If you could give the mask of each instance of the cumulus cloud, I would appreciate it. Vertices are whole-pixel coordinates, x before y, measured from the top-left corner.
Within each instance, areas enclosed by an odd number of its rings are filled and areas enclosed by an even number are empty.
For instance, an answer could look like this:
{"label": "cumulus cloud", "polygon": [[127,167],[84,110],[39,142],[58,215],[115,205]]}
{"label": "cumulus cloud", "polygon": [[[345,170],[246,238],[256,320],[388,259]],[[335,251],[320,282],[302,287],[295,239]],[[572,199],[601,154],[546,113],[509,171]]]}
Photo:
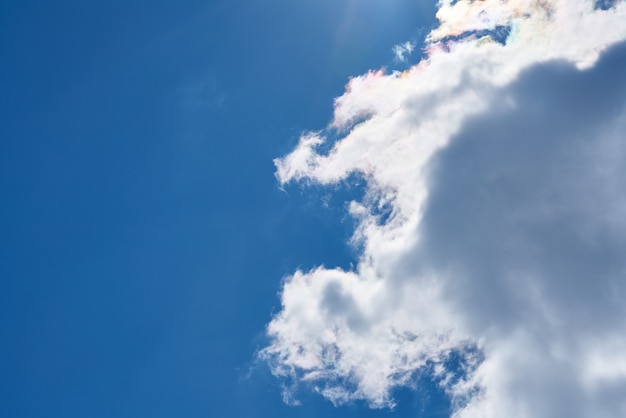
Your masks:
{"label": "cumulus cloud", "polygon": [[[353,239],[362,250],[354,271],[321,267],[308,271],[298,271],[285,279],[281,295],[282,308],[266,327],[271,344],[260,353],[278,377],[312,388],[336,404],[361,399],[376,407],[393,406],[392,389],[413,384],[417,373],[428,373],[451,396],[454,418],[502,417],[569,418],[626,416],[626,221],[626,78],[626,3],[583,0],[441,0],[437,27],[428,36],[424,59],[406,72],[389,74],[379,70],[351,79],[344,95],[336,99],[334,118],[328,129],[304,135],[294,152],[275,161],[280,182],[305,181],[329,186],[358,174],[368,184],[363,200],[350,202],[349,212],[358,222]],[[344,133],[330,145],[326,132]]]}

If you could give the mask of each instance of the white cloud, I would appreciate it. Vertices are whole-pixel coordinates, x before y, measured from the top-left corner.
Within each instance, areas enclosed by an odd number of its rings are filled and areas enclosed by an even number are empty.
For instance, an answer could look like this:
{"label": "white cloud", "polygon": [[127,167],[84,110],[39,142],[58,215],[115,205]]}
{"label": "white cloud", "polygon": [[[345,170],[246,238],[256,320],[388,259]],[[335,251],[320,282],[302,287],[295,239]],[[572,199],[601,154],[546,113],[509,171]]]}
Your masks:
{"label": "white cloud", "polygon": [[395,45],[392,49],[396,60],[401,62],[405,62],[407,58],[407,55],[411,55],[415,48],[415,44],[409,41],[403,43]]}
{"label": "white cloud", "polygon": [[[626,1],[606,10],[594,10],[594,1],[498,0],[440,2],[439,25],[428,37],[427,58],[404,73],[372,72],[350,80],[345,94],[336,100],[332,129],[347,133],[325,154],[317,150],[327,140],[322,132],[304,135],[294,152],[276,161],[278,179],[283,183],[303,180],[330,185],[358,172],[368,183],[364,200],[350,204],[350,213],[359,221],[354,239],[362,243],[362,253],[355,271],[321,268],[287,277],[282,292],[282,309],[267,326],[271,344],[261,353],[277,375],[310,386],[337,404],[361,398],[375,407],[393,406],[392,389],[411,384],[415,371],[428,370],[452,397],[455,418],[502,417],[516,418],[605,417],[626,416],[626,188],[626,82],[623,76],[626,54]],[[505,44],[491,40],[487,34],[497,26],[511,29]],[[459,379],[458,367],[449,360],[458,355],[465,370]],[[381,215],[380,206],[392,208],[389,215]]]}

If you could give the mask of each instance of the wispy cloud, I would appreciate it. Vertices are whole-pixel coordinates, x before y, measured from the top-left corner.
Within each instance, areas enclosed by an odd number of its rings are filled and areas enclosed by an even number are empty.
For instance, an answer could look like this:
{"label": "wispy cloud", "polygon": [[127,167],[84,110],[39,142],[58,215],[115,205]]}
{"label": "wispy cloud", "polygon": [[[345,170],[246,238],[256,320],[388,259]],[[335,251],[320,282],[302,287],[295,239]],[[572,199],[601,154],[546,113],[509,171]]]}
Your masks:
{"label": "wispy cloud", "polygon": [[409,41],[399,44],[393,46],[392,50],[394,54],[394,56],[397,61],[404,62],[407,60],[407,56],[413,52],[415,48],[415,44]]}
{"label": "wispy cloud", "polygon": [[[284,281],[281,310],[267,326],[271,344],[261,353],[276,374],[307,385],[337,404],[361,398],[374,407],[393,406],[392,388],[410,384],[417,370],[427,370],[451,396],[456,418],[501,417],[626,417],[626,334],[626,191],[622,184],[626,174],[626,81],[623,76],[626,53],[626,1],[599,8],[592,0],[440,1],[439,26],[427,36],[426,58],[403,73],[373,72],[351,79],[344,95],[336,100],[334,119],[328,131],[348,132],[325,152],[319,151],[327,140],[325,131],[306,134],[292,153],[275,161],[280,182],[305,180],[330,185],[357,173],[368,183],[364,200],[350,202],[350,212],[359,222],[354,238],[363,248],[355,271],[323,268],[297,272]],[[451,365],[452,356],[462,358],[461,364]]]}
{"label": "wispy cloud", "polygon": [[220,89],[218,80],[214,73],[209,71],[201,77],[195,79],[185,85],[179,89],[179,93],[181,104],[190,108],[209,110],[216,110],[221,108],[225,105],[226,99],[226,93]]}

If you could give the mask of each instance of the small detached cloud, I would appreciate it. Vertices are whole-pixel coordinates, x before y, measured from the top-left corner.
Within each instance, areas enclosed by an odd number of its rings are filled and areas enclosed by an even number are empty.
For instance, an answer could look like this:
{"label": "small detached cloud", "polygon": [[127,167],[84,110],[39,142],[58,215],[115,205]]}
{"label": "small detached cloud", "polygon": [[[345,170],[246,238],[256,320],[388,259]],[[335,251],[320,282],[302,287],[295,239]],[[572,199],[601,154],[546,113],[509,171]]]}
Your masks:
{"label": "small detached cloud", "polygon": [[400,62],[406,62],[408,55],[411,55],[415,48],[415,44],[411,42],[407,41],[407,42],[400,44],[395,45],[392,49],[395,59]]}
{"label": "small detached cloud", "polygon": [[[286,277],[281,293],[282,307],[266,328],[270,343],[259,355],[268,362],[274,374],[287,383],[286,398],[292,400],[298,385],[318,392],[337,405],[360,399],[377,408],[394,406],[393,389],[413,386],[418,374],[429,374],[451,398],[453,418],[604,418],[626,416],[626,187],[626,77],[626,1],[596,3],[592,0],[441,0],[437,16],[440,25],[428,35],[424,59],[404,72],[371,72],[351,79],[343,96],[336,99],[334,118],[327,130],[303,135],[294,152],[275,161],[279,181],[334,185],[357,173],[368,185],[362,200],[350,202],[349,212],[358,222],[353,238],[361,252],[354,270],[320,267]],[[395,55],[403,57],[412,52],[400,44]]]}

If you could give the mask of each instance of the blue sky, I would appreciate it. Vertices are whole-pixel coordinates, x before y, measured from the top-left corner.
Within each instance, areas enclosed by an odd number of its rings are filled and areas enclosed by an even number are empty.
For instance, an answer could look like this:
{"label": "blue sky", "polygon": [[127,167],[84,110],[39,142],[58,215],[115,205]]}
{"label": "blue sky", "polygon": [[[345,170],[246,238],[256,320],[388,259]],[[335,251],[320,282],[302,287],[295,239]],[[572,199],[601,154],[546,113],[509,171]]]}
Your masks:
{"label": "blue sky", "polygon": [[[388,3],[343,1],[293,2],[287,0],[226,2],[212,1],[102,2],[4,2],[0,8],[1,95],[0,144],[0,214],[0,415],[8,417],[183,417],[346,416],[365,413],[360,406],[335,411],[329,402],[312,395],[301,409],[282,404],[279,384],[253,358],[265,342],[264,327],[279,306],[280,279],[297,267],[324,263],[347,265],[355,255],[344,243],[350,233],[349,222],[341,220],[341,207],[324,209],[320,196],[304,195],[296,188],[281,192],[275,179],[272,159],[288,152],[304,129],[323,126],[332,113],[332,98],[340,94],[350,75],[393,63],[392,45],[422,35],[432,22],[434,5],[398,0]],[[403,410],[418,410],[430,400],[411,396],[415,405],[407,404]]]}
{"label": "blue sky", "polygon": [[10,417],[306,417],[605,418],[626,415],[626,262],[626,193],[621,181],[626,175],[626,86],[622,74],[626,64],[626,1],[426,0],[243,1],[115,2],[5,2],[0,8],[0,197],[0,415]]}

